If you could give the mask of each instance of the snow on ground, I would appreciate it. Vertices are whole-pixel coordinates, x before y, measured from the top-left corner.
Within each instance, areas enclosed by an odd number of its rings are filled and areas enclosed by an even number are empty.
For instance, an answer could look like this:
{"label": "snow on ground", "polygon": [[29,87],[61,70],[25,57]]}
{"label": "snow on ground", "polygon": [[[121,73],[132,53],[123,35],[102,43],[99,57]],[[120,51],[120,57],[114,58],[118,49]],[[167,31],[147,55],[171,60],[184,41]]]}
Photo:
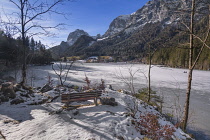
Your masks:
{"label": "snow on ground", "polygon": [[[148,65],[138,64],[116,63],[75,63],[73,68],[68,75],[67,80],[65,84],[71,84],[81,86],[85,85],[84,79],[86,74],[91,81],[91,83],[95,83],[100,82],[101,78],[104,79],[106,84],[110,84],[115,90],[122,89],[127,89],[128,91],[128,86],[120,79],[116,75],[122,74],[126,79],[129,79],[129,68],[132,68],[133,73],[138,70],[134,77],[134,85],[136,90],[142,88],[147,87],[147,80],[146,76],[148,71]],[[210,81],[210,71],[204,71],[194,70],[193,75],[192,87],[190,113],[191,114],[190,121],[190,132],[197,136],[196,138],[200,140],[206,140],[210,139],[210,127],[209,123],[210,119],[209,117],[210,113],[209,111],[210,101],[209,87]],[[177,94],[179,97],[179,104],[184,106],[186,87],[187,89],[187,76],[188,74],[184,72],[189,72],[185,69],[178,69],[159,66],[153,66],[151,70],[151,81],[152,89],[157,91],[162,95],[164,95],[164,108],[170,107],[174,104],[177,99]],[[48,75],[52,77],[53,84],[59,84],[58,79],[51,67],[52,66],[33,66],[28,68],[28,84],[36,87],[40,87],[47,83]],[[15,77],[14,76],[13,72],[11,76]],[[20,77],[20,74],[16,75]]]}
{"label": "snow on ground", "polygon": [[[65,110],[57,114],[53,112],[60,110],[64,104],[61,103],[59,98],[53,102],[40,105],[28,105],[27,102],[16,105],[12,105],[8,102],[4,103],[0,105],[0,130],[4,136],[5,135],[7,140],[59,140],[86,140],[90,139],[101,140],[110,140],[124,138],[125,140],[129,140],[133,139],[138,140],[145,137],[138,132],[137,132],[132,122],[133,118],[126,115],[127,109],[127,105],[133,103],[133,97],[122,93],[107,89],[102,96],[105,97],[112,97],[116,99],[118,106],[110,106],[106,105],[92,106],[94,105],[80,107],[76,110],[71,110],[69,111]],[[138,119],[138,115],[148,113],[159,114],[153,107],[146,105],[143,101],[139,101],[139,111],[136,116]],[[187,135],[183,133],[180,129],[175,129],[174,136],[179,139],[186,139]],[[160,117],[158,122],[162,125],[168,124],[168,125],[172,126],[171,123],[167,122],[164,118]],[[48,96],[49,95],[55,96],[54,90],[47,92]],[[92,102],[91,100],[86,102]],[[77,111],[77,114],[74,113]]]}

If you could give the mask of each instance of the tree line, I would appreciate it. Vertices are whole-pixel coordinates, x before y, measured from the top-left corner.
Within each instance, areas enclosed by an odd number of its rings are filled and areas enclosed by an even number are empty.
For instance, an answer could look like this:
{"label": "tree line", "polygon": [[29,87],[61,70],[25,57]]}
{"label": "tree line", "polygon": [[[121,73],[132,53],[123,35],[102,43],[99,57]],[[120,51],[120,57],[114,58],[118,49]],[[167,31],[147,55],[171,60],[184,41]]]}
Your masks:
{"label": "tree line", "polygon": [[[24,49],[21,44],[22,40],[21,37],[13,38],[9,33],[8,35],[1,31],[0,36],[0,59],[4,65],[10,67],[8,66],[20,65],[21,63],[22,56]],[[41,41],[35,41],[33,37],[32,38],[26,37],[25,45],[26,47],[26,63],[29,64],[43,65],[44,64],[51,64],[49,63],[53,60],[52,57],[51,53],[47,48],[46,50],[46,46],[41,43]]]}

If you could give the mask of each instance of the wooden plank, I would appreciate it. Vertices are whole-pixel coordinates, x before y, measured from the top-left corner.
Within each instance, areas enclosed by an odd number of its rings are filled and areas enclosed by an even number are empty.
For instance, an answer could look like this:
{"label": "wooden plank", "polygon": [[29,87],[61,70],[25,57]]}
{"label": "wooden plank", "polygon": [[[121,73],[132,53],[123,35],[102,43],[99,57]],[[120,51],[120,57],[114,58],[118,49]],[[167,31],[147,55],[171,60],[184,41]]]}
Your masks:
{"label": "wooden plank", "polygon": [[77,96],[89,96],[87,95],[92,96],[96,96],[101,94],[75,94],[73,95],[63,95],[65,96],[61,95],[64,97],[68,97],[68,96],[72,97]]}
{"label": "wooden plank", "polygon": [[82,98],[93,99],[97,97],[81,97],[79,98],[72,98],[66,99],[68,98],[64,99],[60,99],[63,100],[74,100]]}
{"label": "wooden plank", "polygon": [[99,97],[97,96],[77,96],[75,97],[61,97],[61,99],[74,99],[83,97],[86,98],[92,98],[90,97],[95,98]]}
{"label": "wooden plank", "polygon": [[[70,93],[71,96],[73,94],[84,94],[82,93],[86,94],[91,93],[93,94],[98,93],[102,93],[102,91],[99,91],[95,92],[84,92],[74,93]],[[69,95],[69,94],[61,94],[64,95]]]}
{"label": "wooden plank", "polygon": [[94,96],[77,96],[79,97],[75,97],[63,98],[61,99],[75,99],[83,97],[86,98],[97,98]]}
{"label": "wooden plank", "polygon": [[76,95],[70,96],[72,95],[66,96],[60,96],[63,98],[73,98],[86,97],[97,97],[101,95],[92,95],[88,94],[86,95]]}
{"label": "wooden plank", "polygon": [[77,96],[85,96],[89,95],[96,96],[101,96],[101,94],[99,93],[95,94],[91,94],[90,93],[86,94],[63,94],[60,96],[65,97],[72,96],[70,97]]}
{"label": "wooden plank", "polygon": [[94,99],[96,98],[79,98],[75,99],[71,99],[68,101],[85,101]]}
{"label": "wooden plank", "polygon": [[69,101],[76,100],[80,100],[81,99],[86,100],[95,99],[97,97],[82,97],[78,98],[68,99],[62,99],[62,101],[65,100]]}
{"label": "wooden plank", "polygon": [[97,92],[87,92],[79,93],[63,94],[61,95],[61,99],[62,103],[68,103],[74,101],[84,101],[91,100],[93,99],[96,106],[97,104],[97,97],[101,96],[102,92],[103,91],[99,91]]}
{"label": "wooden plank", "polygon": [[63,103],[66,102],[81,101],[84,101],[91,100],[95,99],[95,97],[93,98],[81,98],[73,99],[65,100],[61,100]]}
{"label": "wooden plank", "polygon": [[62,98],[74,98],[87,97],[99,97],[95,95],[75,95],[73,96],[62,96]]}

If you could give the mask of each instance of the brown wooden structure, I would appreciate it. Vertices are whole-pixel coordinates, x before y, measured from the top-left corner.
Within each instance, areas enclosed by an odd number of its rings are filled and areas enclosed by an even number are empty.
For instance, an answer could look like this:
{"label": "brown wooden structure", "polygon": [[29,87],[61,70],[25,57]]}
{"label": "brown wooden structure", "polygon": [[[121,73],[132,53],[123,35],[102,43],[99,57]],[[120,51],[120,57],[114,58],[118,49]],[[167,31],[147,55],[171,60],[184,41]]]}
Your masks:
{"label": "brown wooden structure", "polygon": [[70,102],[79,101],[83,101],[92,100],[92,99],[94,100],[94,104],[97,105],[98,105],[97,103],[97,99],[102,95],[102,91],[98,91],[94,92],[87,92],[77,93],[61,94],[61,102],[64,103],[69,104]]}

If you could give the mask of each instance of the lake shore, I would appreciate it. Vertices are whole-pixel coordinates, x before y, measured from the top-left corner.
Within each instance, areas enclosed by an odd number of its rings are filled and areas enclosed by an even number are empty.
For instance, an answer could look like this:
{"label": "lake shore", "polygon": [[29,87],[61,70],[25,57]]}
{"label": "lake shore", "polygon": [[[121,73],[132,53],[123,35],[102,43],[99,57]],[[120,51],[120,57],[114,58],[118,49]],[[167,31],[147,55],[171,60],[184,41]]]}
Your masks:
{"label": "lake shore", "polygon": [[[125,89],[129,90],[128,86],[121,80],[116,76],[121,73],[126,79],[130,77],[129,73],[129,69],[132,69],[132,73],[133,72],[137,71],[134,77],[134,84],[136,91],[141,88],[147,87],[147,80],[146,76],[148,71],[148,65],[140,64],[114,63],[75,63],[74,67],[70,71],[67,78],[66,84],[76,85],[81,86],[85,85],[84,79],[86,74],[92,83],[98,83],[102,79],[104,79],[107,85],[111,85],[116,90],[121,89]],[[204,71],[194,70],[193,75],[192,89],[190,111],[191,109],[191,123],[188,131],[196,135],[196,139],[204,140],[208,140],[210,137],[210,125],[209,127],[210,117],[209,119],[210,113],[209,111],[210,103],[209,87],[210,81],[210,71]],[[174,102],[174,101],[178,94],[180,98],[180,103],[183,107],[185,99],[185,93],[187,85],[187,73],[183,73],[188,69],[172,68],[155,65],[151,71],[151,83],[153,90],[157,91],[159,95],[164,95],[164,105],[167,107],[171,106]],[[37,87],[41,86],[47,83],[47,79],[49,75],[51,76],[54,84],[59,84],[58,79],[56,75],[49,64],[46,66],[32,66],[28,68],[28,84]]]}

